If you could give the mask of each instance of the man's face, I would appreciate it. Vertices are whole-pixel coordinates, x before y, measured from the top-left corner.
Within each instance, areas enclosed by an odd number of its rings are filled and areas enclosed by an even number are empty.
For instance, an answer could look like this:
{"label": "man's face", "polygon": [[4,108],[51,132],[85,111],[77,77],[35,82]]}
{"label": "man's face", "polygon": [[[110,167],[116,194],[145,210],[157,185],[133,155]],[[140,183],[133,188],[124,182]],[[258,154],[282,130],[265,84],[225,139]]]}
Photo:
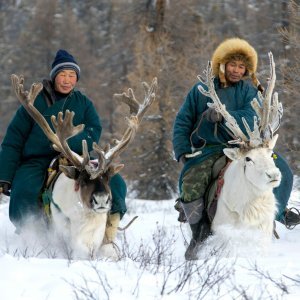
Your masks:
{"label": "man's face", "polygon": [[225,67],[225,77],[228,82],[233,83],[239,82],[245,74],[246,72],[246,68],[245,63],[239,60],[233,60],[229,62],[228,62]]}
{"label": "man's face", "polygon": [[71,91],[75,86],[77,82],[77,76],[75,71],[73,70],[66,70],[68,69],[60,71],[57,75],[56,75],[54,84],[55,88],[55,90],[61,93],[66,94],[70,93]]}

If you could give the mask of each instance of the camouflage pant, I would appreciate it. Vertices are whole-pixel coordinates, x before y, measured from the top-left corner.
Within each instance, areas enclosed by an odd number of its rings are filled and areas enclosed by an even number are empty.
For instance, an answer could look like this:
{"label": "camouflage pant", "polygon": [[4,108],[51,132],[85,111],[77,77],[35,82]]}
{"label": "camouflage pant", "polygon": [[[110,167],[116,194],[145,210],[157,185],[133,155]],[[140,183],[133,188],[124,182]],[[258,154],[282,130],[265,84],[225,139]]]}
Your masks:
{"label": "camouflage pant", "polygon": [[193,166],[184,174],[182,184],[182,190],[181,199],[185,202],[190,202],[198,199],[204,196],[206,190],[210,182],[211,178],[212,167],[214,163],[221,154],[219,154],[212,156],[206,160],[199,164]]}

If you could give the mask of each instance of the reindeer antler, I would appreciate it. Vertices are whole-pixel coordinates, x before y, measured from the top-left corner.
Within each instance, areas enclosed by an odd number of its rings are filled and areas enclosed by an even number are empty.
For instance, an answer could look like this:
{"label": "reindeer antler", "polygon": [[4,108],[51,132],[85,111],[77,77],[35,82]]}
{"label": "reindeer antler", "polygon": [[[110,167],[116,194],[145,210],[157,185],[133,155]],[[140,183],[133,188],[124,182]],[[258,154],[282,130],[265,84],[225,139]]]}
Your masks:
{"label": "reindeer antler", "polygon": [[280,102],[278,102],[278,94],[276,93],[272,96],[276,80],[275,65],[272,53],[269,51],[270,67],[270,79],[266,90],[265,97],[259,92],[258,93],[259,102],[255,97],[252,101],[251,104],[255,111],[258,117],[254,117],[254,127],[252,131],[245,118],[242,118],[243,124],[246,130],[248,137],[241,130],[234,117],[229,114],[224,104],[222,104],[215,90],[214,83],[214,76],[212,71],[211,62],[209,62],[205,71],[204,70],[205,79],[198,75],[198,79],[207,87],[207,90],[200,85],[198,87],[199,91],[204,95],[212,99],[213,103],[208,103],[208,106],[213,106],[217,112],[221,114],[225,120],[225,124],[237,139],[227,142],[233,144],[239,144],[244,147],[251,147],[266,146],[273,136],[273,135],[279,128],[283,110]]}
{"label": "reindeer antler", "polygon": [[[74,112],[66,110],[64,119],[62,112],[59,112],[57,118],[51,115],[51,121],[55,130],[55,133],[41,114],[34,106],[35,99],[43,87],[41,83],[33,83],[29,92],[24,90],[24,78],[13,74],[11,77],[13,88],[20,102],[31,116],[39,125],[53,145],[57,151],[62,153],[81,172],[84,168],[90,174],[90,178],[94,179],[98,176],[109,171],[109,169],[112,165],[113,160],[125,150],[133,139],[136,133],[138,127],[145,113],[155,99],[155,94],[157,87],[157,79],[154,78],[150,87],[144,81],[143,83],[145,94],[144,102],[141,104],[136,100],[132,89],[128,89],[128,93],[118,94],[114,96],[130,106],[130,116],[126,118],[128,125],[120,141],[116,141],[113,147],[107,144],[103,150],[94,142],[93,147],[98,156],[98,165],[95,167],[89,163],[90,159],[88,152],[86,140],[82,140],[83,158],[69,148],[67,140],[73,136],[81,132],[84,128],[84,124],[74,126],[73,123]],[[120,164],[113,167],[111,173],[116,173],[124,166]]]}
{"label": "reindeer antler", "polygon": [[268,140],[272,138],[275,132],[279,129],[283,113],[283,109],[282,105],[278,100],[278,94],[276,91],[272,97],[272,95],[275,85],[276,78],[274,58],[272,52],[269,52],[268,54],[270,62],[270,76],[267,89],[264,97],[259,91],[258,95],[259,101],[255,98],[251,103],[258,116],[260,120],[259,129],[261,139]]}
{"label": "reindeer antler", "polygon": [[[96,177],[102,173],[107,171],[114,159],[120,155],[128,146],[130,142],[134,139],[135,135],[144,115],[155,99],[155,95],[157,88],[157,78],[154,78],[150,87],[146,82],[142,82],[144,89],[145,96],[142,105],[136,99],[132,89],[130,88],[128,89],[128,93],[114,94],[114,97],[128,105],[130,109],[130,116],[126,118],[128,126],[123,135],[120,141],[115,140],[115,144],[112,148],[110,144],[106,145],[104,149],[102,149],[95,143],[93,144],[93,148],[98,155],[99,164],[97,168],[93,168],[90,166],[85,167],[91,175],[91,179]],[[123,164],[116,167],[122,168]]]}

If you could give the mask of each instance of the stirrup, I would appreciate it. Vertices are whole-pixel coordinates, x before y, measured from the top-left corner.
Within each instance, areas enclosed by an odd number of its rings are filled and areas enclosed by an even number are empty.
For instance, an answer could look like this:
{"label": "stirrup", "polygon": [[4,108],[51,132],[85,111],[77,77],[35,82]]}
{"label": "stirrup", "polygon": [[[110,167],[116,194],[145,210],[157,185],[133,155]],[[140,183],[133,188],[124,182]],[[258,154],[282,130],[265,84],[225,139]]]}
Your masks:
{"label": "stirrup", "polygon": [[[283,223],[286,227],[286,228],[290,230],[294,229],[296,225],[300,224],[300,212],[297,208],[293,207],[291,208],[287,208],[285,214],[283,221]],[[288,221],[288,214],[290,213],[291,218]],[[297,220],[295,219],[296,217],[298,218]],[[292,219],[293,217],[294,219],[294,220]]]}

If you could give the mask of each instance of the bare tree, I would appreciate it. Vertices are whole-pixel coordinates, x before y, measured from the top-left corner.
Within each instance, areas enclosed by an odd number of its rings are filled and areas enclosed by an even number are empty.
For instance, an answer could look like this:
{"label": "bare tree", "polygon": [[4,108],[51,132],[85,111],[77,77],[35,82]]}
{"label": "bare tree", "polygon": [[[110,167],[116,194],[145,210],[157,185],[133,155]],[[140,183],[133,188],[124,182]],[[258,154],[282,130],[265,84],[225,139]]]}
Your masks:
{"label": "bare tree", "polygon": [[299,56],[300,44],[300,4],[293,0],[289,2],[288,9],[288,20],[285,21],[284,25],[280,31],[285,45],[285,59],[282,68],[282,72],[284,76],[284,86],[283,84],[285,100],[285,113],[283,127],[284,133],[280,136],[281,145],[280,150],[287,155],[295,172],[299,175],[300,167],[299,157],[300,151],[299,131],[298,122],[300,111],[300,107],[298,102],[298,98],[300,85],[300,60]]}
{"label": "bare tree", "polygon": [[[181,3],[174,4],[167,1],[154,1],[145,3],[145,7],[134,13],[144,17],[140,19],[139,30],[136,36],[134,50],[135,64],[128,76],[129,82],[135,82],[157,76],[159,89],[157,95],[158,101],[152,110],[153,114],[142,125],[142,133],[131,152],[131,157],[125,157],[131,162],[126,165],[133,167],[129,171],[128,178],[134,181],[133,188],[139,198],[152,199],[168,199],[174,197],[177,191],[177,182],[180,165],[174,160],[171,140],[175,115],[187,91],[196,81],[196,76],[199,62],[205,58],[204,52],[212,43],[206,39],[209,30],[209,26],[204,27],[202,21],[195,8],[197,1],[190,1],[183,7]],[[189,37],[193,35],[193,44],[189,43]]]}

